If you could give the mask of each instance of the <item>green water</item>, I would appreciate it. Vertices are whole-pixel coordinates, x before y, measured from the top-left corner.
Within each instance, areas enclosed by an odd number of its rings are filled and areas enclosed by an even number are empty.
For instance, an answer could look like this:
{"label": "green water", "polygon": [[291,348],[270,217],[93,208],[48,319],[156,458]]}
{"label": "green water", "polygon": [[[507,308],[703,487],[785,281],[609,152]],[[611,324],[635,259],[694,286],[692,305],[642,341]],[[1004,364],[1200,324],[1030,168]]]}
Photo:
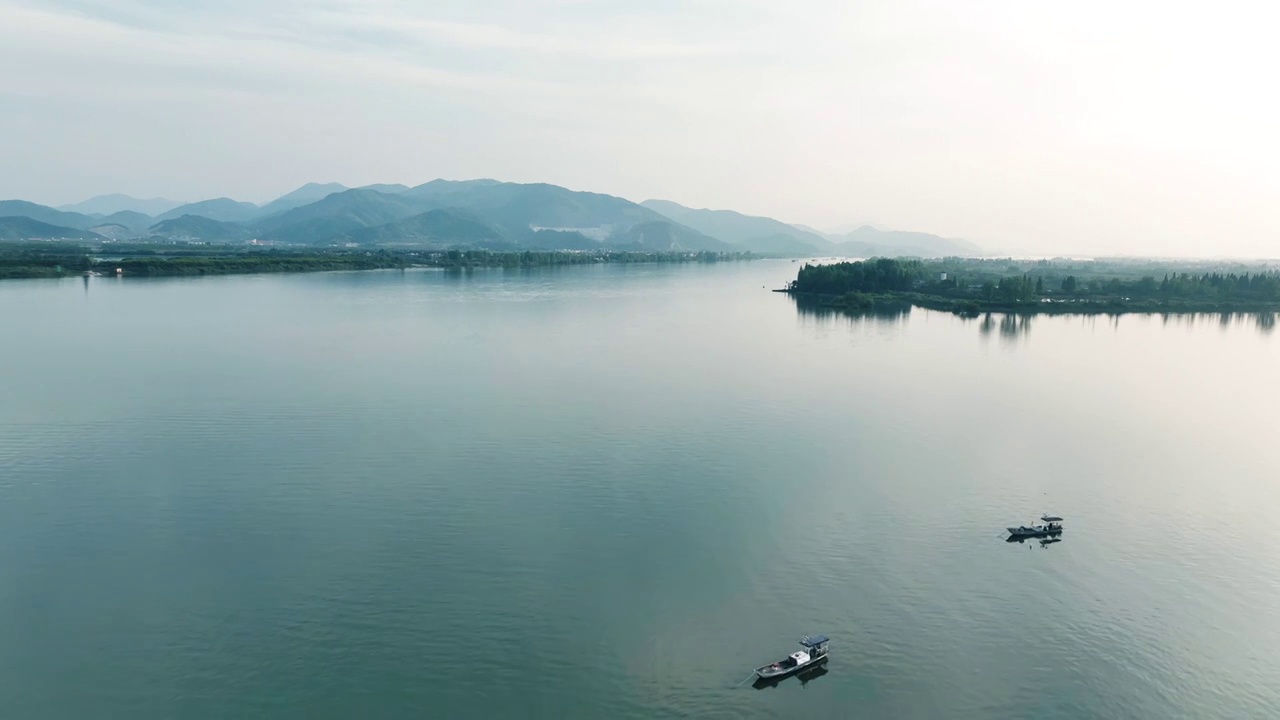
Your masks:
{"label": "green water", "polygon": [[[5,718],[472,718],[529,717],[1227,718],[1280,717],[1280,456],[1277,452],[1280,340],[1254,318],[1065,317],[971,320],[917,310],[901,317],[859,318],[801,313],[788,297],[765,291],[795,276],[792,262],[594,267],[463,274],[423,271],[165,280],[19,281],[0,283],[0,710]],[[806,632],[833,637],[827,674],[770,688],[734,687],[754,667],[791,651]],[[1007,544],[997,534],[1048,511],[1068,518],[1061,544]]]}

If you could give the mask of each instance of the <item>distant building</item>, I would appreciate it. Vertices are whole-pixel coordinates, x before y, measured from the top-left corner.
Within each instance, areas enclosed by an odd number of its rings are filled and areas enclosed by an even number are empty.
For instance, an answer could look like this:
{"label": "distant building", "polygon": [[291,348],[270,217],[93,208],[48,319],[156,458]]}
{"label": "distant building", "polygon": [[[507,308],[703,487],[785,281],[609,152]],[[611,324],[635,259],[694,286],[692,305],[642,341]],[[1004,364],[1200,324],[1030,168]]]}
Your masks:
{"label": "distant building", "polygon": [[939,281],[946,281],[948,276],[947,272],[944,271],[939,273]]}

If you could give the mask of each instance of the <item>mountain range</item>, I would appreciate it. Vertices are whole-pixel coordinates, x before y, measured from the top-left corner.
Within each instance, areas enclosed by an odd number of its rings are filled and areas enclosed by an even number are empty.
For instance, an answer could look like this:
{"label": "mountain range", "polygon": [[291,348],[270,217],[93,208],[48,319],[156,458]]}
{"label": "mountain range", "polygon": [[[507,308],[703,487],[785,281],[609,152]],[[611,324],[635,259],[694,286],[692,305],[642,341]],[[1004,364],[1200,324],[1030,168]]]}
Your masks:
{"label": "mountain range", "polygon": [[825,233],[806,226],[788,224],[766,217],[750,216],[727,210],[693,209],[665,200],[647,200],[641,204],[708,235],[727,241],[739,249],[760,253],[800,256],[822,254],[850,257],[865,257],[891,255],[932,257],[982,255],[982,249],[969,241],[945,238],[927,233],[882,230],[864,224],[850,231]]}
{"label": "mountain range", "polygon": [[926,256],[979,255],[983,251],[972,243],[924,233],[883,230],[864,225],[846,233],[826,233],[768,218],[724,210],[694,209],[661,199],[636,203],[615,196],[572,190],[544,183],[523,184],[482,179],[462,181],[435,180],[413,187],[383,184],[352,188],[336,183],[310,183],[260,206],[224,197],[183,204],[160,199],[139,200],[123,195],[105,195],[57,209],[19,200],[0,201],[0,239],[58,238],[242,243],[251,240],[281,244],[379,246],[396,245],[430,248],[486,248],[498,250],[577,249],[740,251],[797,257],[824,255],[856,257],[908,255]]}
{"label": "mountain range", "polygon": [[81,240],[100,241],[107,238],[90,231],[52,225],[28,217],[18,216],[0,217],[0,241],[17,241],[33,239]]}
{"label": "mountain range", "polygon": [[61,206],[59,210],[79,213],[87,215],[110,215],[117,212],[126,211],[138,213],[153,217],[166,212],[182,204],[182,203],[161,198],[139,199],[121,194],[108,194],[94,197],[79,203]]}

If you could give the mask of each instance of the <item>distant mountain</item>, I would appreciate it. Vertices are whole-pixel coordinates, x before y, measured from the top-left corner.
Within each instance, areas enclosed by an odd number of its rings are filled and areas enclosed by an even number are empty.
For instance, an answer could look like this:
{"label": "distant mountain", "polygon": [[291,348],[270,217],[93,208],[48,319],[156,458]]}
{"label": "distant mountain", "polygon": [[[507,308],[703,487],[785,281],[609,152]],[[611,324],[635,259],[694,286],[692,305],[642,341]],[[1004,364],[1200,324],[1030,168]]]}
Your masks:
{"label": "distant mountain", "polygon": [[261,212],[255,204],[236,201],[229,198],[219,198],[183,205],[156,216],[157,220],[161,221],[179,218],[185,215],[192,215],[224,222],[245,222],[251,220]]}
{"label": "distant mountain", "polygon": [[622,232],[610,236],[607,243],[620,249],[652,251],[679,250],[710,251],[719,251],[734,250],[733,246],[667,219],[661,219],[637,224]]}
{"label": "distant mountain", "polygon": [[0,240],[8,241],[68,239],[100,241],[105,238],[98,234],[86,230],[49,224],[24,216],[0,217]]}
{"label": "distant mountain", "polygon": [[[575,191],[548,184],[521,184],[484,179],[464,181],[435,180],[415,187],[381,184],[352,190],[338,184],[308,184],[261,207],[223,197],[170,208],[153,217],[134,211],[116,211],[105,217],[64,212],[22,201],[0,202],[0,215],[24,216],[52,225],[82,229],[97,226],[113,238],[148,232],[165,237],[210,241],[239,240],[254,236],[282,243],[327,244],[336,242],[444,244],[483,247],[511,246],[544,249],[587,249],[605,246],[656,249],[723,250],[730,247],[716,238],[628,200],[604,194]],[[102,210],[131,198],[125,196],[106,196],[94,200]],[[772,248],[782,241],[768,237],[779,232],[764,232],[759,242]],[[777,230],[773,221],[762,219],[768,230]]]}
{"label": "distant mountain", "polygon": [[[547,243],[563,241],[566,248],[581,249],[585,238],[592,246],[643,243],[648,247],[655,243],[698,249],[724,248],[722,243],[672,221],[658,213],[621,198],[601,194],[573,191],[553,185],[504,183],[492,180],[453,181],[437,180],[394,194],[366,188],[338,192],[316,202],[260,219],[251,225],[264,239],[294,243],[365,242],[411,242],[405,238],[394,239],[394,232],[418,233],[439,231],[438,226],[392,225],[397,222],[435,210],[450,210],[456,217],[472,219],[490,228],[503,240],[517,246],[547,248]],[[638,226],[654,222],[669,224],[669,229],[656,224],[645,232],[631,232]],[[432,216],[429,223],[442,223],[445,216]],[[494,238],[476,235],[477,241],[496,242]],[[360,228],[380,228],[377,232],[359,233]]]}
{"label": "distant mountain", "polygon": [[468,214],[452,210],[437,209],[384,225],[359,229],[346,234],[349,241],[365,244],[387,244],[406,243],[445,246],[461,246],[483,248],[512,247],[511,242],[497,229]]}
{"label": "distant mountain", "polygon": [[819,236],[825,239],[830,239],[830,235],[828,233],[824,232],[805,224],[799,223],[792,223],[791,226],[801,231]]}
{"label": "distant mountain", "polygon": [[340,241],[346,242],[346,233],[369,227],[359,223],[347,221],[336,221],[324,218],[311,218],[290,224],[286,226],[270,230],[256,227],[252,229],[259,239],[281,244],[332,244]]}
{"label": "distant mountain", "polygon": [[139,212],[129,211],[126,210],[113,213],[102,218],[98,222],[101,224],[113,224],[122,226],[132,231],[140,233],[150,227],[156,221],[153,217]]}
{"label": "distant mountain", "polygon": [[286,211],[318,201],[331,194],[347,190],[347,186],[337,183],[309,183],[260,207],[257,215],[263,217]]}
{"label": "distant mountain", "polygon": [[388,194],[400,194],[408,191],[411,187],[401,184],[373,184],[364,186],[358,189],[367,189]]}
{"label": "distant mountain", "polygon": [[21,200],[0,201],[0,217],[25,217],[39,222],[58,227],[85,229],[101,222],[96,219],[80,213],[60,211],[53,208]]}
{"label": "distant mountain", "polygon": [[160,198],[140,199],[121,194],[109,194],[94,197],[78,203],[61,206],[60,210],[85,214],[98,214],[107,216],[124,211],[139,213],[151,216],[155,216],[177,207],[183,203]]}
{"label": "distant mountain", "polygon": [[482,188],[492,188],[503,185],[517,185],[513,183],[506,183],[492,179],[475,179],[458,181],[441,179],[435,179],[401,192],[414,196],[439,196],[446,193],[461,196]]}
{"label": "distant mountain", "polygon": [[843,241],[836,244],[834,249],[837,254],[853,257],[898,256],[943,257],[950,256],[979,256],[984,253],[979,246],[966,240],[945,238],[927,233],[902,231],[887,231],[864,225],[843,236]]}
{"label": "distant mountain", "polygon": [[658,200],[646,200],[641,205],[705,234],[736,246],[740,249],[756,252],[795,255],[806,255],[829,251],[830,243],[822,236],[770,218],[745,215],[734,211],[724,210],[692,209],[670,201]]}
{"label": "distant mountain", "polygon": [[766,236],[752,237],[734,245],[734,249],[741,251],[747,251],[755,253],[791,257],[811,257],[815,255],[830,254],[832,250],[832,245],[826,241],[821,248],[789,234],[777,234]]}
{"label": "distant mountain", "polygon": [[391,195],[367,189],[353,189],[329,195],[316,202],[262,219],[253,225],[265,238],[281,242],[323,243],[361,228],[382,226],[425,211],[417,205],[399,195]]}
{"label": "distant mountain", "polygon": [[250,238],[250,231],[242,225],[189,214],[177,218],[162,220],[148,229],[151,235],[176,240],[211,242],[227,242],[242,241]]}
{"label": "distant mountain", "polygon": [[454,181],[438,179],[411,188],[400,184],[376,184],[350,190],[340,183],[309,183],[260,207],[223,197],[164,209],[157,216],[135,208],[157,209],[172,202],[160,199],[140,200],[123,195],[103,195],[69,207],[92,211],[91,216],[17,200],[0,201],[0,217],[24,217],[55,227],[83,230],[95,227],[111,238],[137,237],[146,233],[210,241],[236,241],[254,237],[284,243],[313,244],[347,243],[555,249],[589,249],[602,247],[640,249],[734,250],[776,255],[909,256],[981,255],[982,249],[970,242],[923,233],[881,230],[866,224],[843,234],[824,233],[773,219],[726,210],[695,209],[659,199],[639,204],[611,195],[578,191],[543,183],[524,184],[485,179]]}
{"label": "distant mountain", "polygon": [[588,237],[580,232],[574,231],[546,230],[536,230],[532,235],[524,240],[525,244],[517,247],[542,250],[598,250],[602,247],[601,243]]}
{"label": "distant mountain", "polygon": [[869,219],[865,219],[854,222],[846,223],[836,226],[826,228],[821,234],[831,239],[837,239],[838,237],[846,235],[864,226],[871,226],[873,227],[882,224]]}
{"label": "distant mountain", "polygon": [[[466,209],[498,227],[511,239],[520,242],[528,241],[540,230],[577,232],[593,240],[617,244],[615,237],[627,234],[638,225],[655,222],[671,222],[667,217],[627,200],[604,194],[576,191],[548,184],[521,184],[484,179],[465,181],[436,180],[413,188],[400,196],[428,209],[455,207]],[[624,242],[636,240],[633,232]]]}
{"label": "distant mountain", "polygon": [[111,240],[123,240],[138,237],[139,233],[123,225],[115,223],[103,223],[105,224],[96,225],[88,229],[87,232],[95,233]]}

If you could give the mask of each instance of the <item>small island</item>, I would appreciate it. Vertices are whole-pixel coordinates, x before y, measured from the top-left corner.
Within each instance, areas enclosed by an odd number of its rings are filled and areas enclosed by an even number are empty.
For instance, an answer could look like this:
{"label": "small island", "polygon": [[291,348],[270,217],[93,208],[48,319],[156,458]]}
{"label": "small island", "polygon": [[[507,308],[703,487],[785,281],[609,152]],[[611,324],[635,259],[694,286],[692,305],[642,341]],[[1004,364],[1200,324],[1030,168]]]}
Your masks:
{"label": "small island", "polygon": [[914,306],[972,316],[992,312],[1027,314],[1077,314],[1280,312],[1280,272],[1267,263],[1131,260],[1036,260],[947,258],[939,260],[877,258],[863,261],[803,265],[795,280],[782,289],[803,304],[857,311],[884,310]]}

